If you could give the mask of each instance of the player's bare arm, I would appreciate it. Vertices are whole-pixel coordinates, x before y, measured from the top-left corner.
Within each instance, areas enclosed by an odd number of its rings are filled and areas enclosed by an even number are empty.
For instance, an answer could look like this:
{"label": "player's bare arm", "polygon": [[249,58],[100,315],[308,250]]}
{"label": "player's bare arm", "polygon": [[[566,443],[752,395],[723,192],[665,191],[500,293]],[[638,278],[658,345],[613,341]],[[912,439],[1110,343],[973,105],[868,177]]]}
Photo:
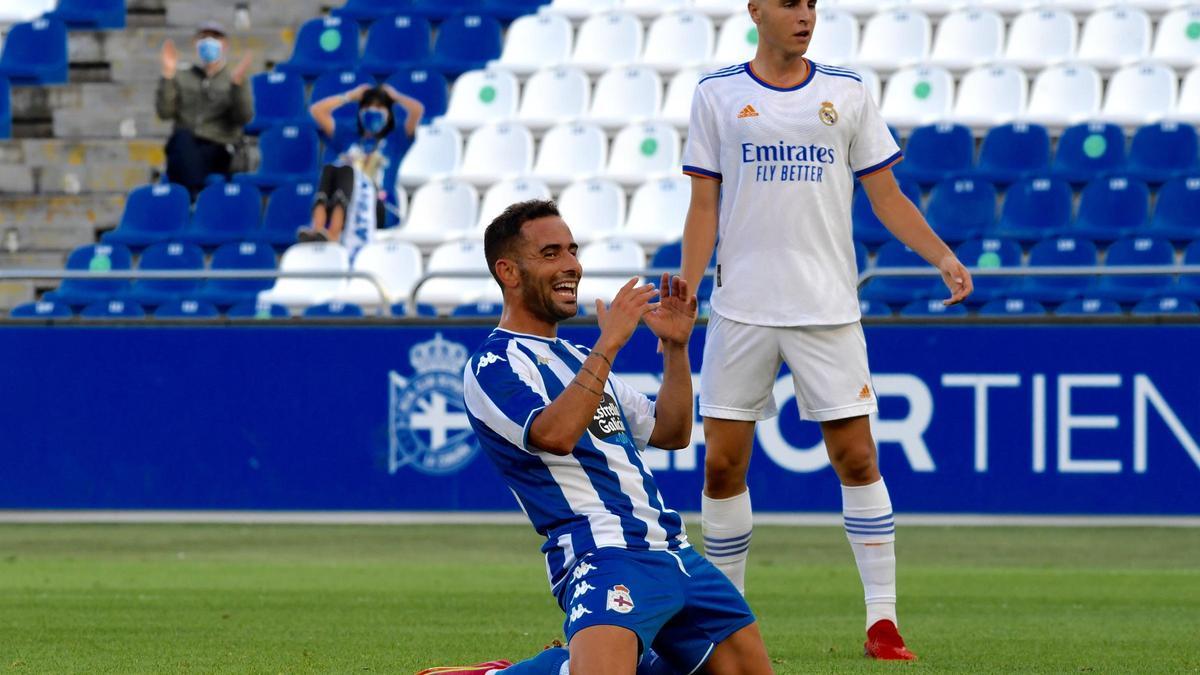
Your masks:
{"label": "player's bare arm", "polygon": [[939,270],[951,296],[943,302],[947,305],[959,304],[973,292],[973,282],[969,272],[940,237],[934,232],[916,206],[902,193],[890,168],[862,177],[861,181],[877,217],[894,236]]}
{"label": "player's bare arm", "polygon": [[707,177],[692,176],[691,185],[691,197],[685,224],[682,246],[682,276],[690,288],[698,289],[705,273],[716,242],[719,212],[718,207],[721,182]]}
{"label": "player's bare arm", "polygon": [[650,445],[667,450],[686,448],[690,443],[694,415],[691,370],[687,349],[697,313],[697,298],[690,293],[688,283],[682,278],[663,273],[660,286],[660,299],[643,318],[647,326],[660,339],[664,363],[663,380],[659,390],[655,410],[655,425],[649,440]]}

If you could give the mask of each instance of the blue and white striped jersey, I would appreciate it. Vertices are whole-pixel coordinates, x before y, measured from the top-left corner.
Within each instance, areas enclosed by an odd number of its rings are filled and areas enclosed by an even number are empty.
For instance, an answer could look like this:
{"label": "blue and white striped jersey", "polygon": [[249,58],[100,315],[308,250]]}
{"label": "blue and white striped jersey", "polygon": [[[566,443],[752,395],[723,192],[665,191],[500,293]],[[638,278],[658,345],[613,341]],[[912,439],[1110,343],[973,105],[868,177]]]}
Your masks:
{"label": "blue and white striped jersey", "polygon": [[465,401],[469,420],[486,454],[493,461],[539,534],[548,537],[543,549],[552,588],[556,591],[574,562],[591,550],[608,547],[636,550],[678,550],[689,546],[680,516],[665,506],[660,492],[641,456],[655,425],[655,403],[612,374],[608,379],[603,399],[590,426],[569,456],[557,456],[530,446],[528,432],[535,417],[566,388],[582,366],[588,350],[568,342],[496,329],[470,359],[465,369]]}

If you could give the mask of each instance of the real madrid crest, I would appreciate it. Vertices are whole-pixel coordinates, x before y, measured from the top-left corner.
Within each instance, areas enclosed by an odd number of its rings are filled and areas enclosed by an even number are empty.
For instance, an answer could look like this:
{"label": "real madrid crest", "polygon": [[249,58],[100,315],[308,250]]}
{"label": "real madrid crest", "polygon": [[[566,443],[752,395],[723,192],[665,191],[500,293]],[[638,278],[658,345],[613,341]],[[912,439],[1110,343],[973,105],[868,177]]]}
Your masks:
{"label": "real madrid crest", "polygon": [[389,416],[390,440],[389,473],[393,474],[408,465],[425,474],[442,475],[454,473],[466,466],[477,452],[478,448],[465,411],[462,371],[469,357],[466,347],[437,333],[431,340],[414,345],[408,354],[416,377],[409,379],[394,371],[389,372]]}
{"label": "real madrid crest", "polygon": [[818,116],[823,123],[828,126],[832,126],[836,124],[839,118],[839,115],[831,101],[824,101],[821,105]]}

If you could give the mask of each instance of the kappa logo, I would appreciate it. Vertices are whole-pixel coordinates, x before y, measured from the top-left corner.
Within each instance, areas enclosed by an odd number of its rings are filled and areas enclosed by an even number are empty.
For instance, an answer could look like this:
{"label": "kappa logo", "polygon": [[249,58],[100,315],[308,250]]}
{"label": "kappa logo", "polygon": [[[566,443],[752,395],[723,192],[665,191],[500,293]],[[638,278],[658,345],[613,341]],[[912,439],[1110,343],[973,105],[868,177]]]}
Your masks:
{"label": "kappa logo", "polygon": [[866,400],[871,398],[871,391],[869,385],[864,384],[857,397],[861,400]]}
{"label": "kappa logo", "polygon": [[475,373],[477,375],[484,368],[497,362],[506,362],[506,359],[494,353],[489,352],[482,357],[481,357],[477,365]]}
{"label": "kappa logo", "polygon": [[569,623],[572,624],[577,620],[587,614],[593,613],[583,605],[576,605],[571,608],[569,616]]}
{"label": "kappa logo", "polygon": [[607,610],[616,612],[622,614],[627,614],[631,612],[635,606],[630,594],[629,589],[623,585],[618,584],[608,591],[607,596]]}
{"label": "kappa logo", "polygon": [[596,567],[586,562],[580,562],[572,574],[572,581],[578,581],[596,568]]}
{"label": "kappa logo", "polygon": [[595,589],[595,587],[591,586],[588,582],[584,581],[575,586],[572,598],[572,602],[573,602],[587,593]]}
{"label": "kappa logo", "polygon": [[737,117],[741,119],[759,116],[759,114],[756,110],[752,105],[747,104],[739,113]]}

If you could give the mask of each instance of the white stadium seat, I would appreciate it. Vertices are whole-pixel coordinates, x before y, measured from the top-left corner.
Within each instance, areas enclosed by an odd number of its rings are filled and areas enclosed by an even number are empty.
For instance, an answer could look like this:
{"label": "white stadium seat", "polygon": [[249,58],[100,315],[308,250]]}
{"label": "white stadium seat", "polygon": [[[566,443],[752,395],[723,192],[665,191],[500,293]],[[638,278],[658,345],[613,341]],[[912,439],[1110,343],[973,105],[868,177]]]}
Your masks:
{"label": "white stadium seat", "polygon": [[1005,24],[1003,18],[996,12],[974,8],[969,8],[947,14],[939,23],[930,59],[931,63],[955,70],[964,70],[998,60],[1004,48]]}
{"label": "white stadium seat", "polygon": [[1150,18],[1144,11],[1125,7],[1114,7],[1096,10],[1085,20],[1076,59],[1080,62],[1102,69],[1113,69],[1143,59],[1149,55],[1152,41],[1152,26]]}
{"label": "white stadium seat", "polygon": [[1156,63],[1144,63],[1128,66],[1119,70],[1110,78],[1100,118],[1104,121],[1127,126],[1140,126],[1160,121],[1175,111],[1179,90],[1177,74],[1170,66]]}
{"label": "white stadium seat", "polygon": [[561,14],[547,13],[523,16],[514,20],[506,32],[502,54],[492,65],[522,75],[527,75],[543,67],[565,62],[571,57],[573,42],[573,31],[569,20]]}
{"label": "white stadium seat", "polygon": [[1200,124],[1200,65],[1191,70],[1185,75],[1176,109],[1171,117],[1191,124]]}
{"label": "white stadium seat", "polygon": [[601,174],[606,166],[608,139],[600,128],[591,124],[574,122],[557,126],[549,130],[542,139],[533,173],[541,180],[552,186],[561,186],[580,178],[585,178]]}
{"label": "white stadium seat", "polygon": [[871,17],[866,23],[863,33],[857,62],[879,70],[888,71],[925,61],[929,55],[932,29],[929,19],[925,14],[900,8],[881,12]]}
{"label": "white stadium seat", "polygon": [[453,127],[435,122],[430,125],[422,125],[417,128],[414,142],[405,155],[398,170],[398,181],[404,186],[415,187],[433,178],[454,173],[461,164],[463,140],[459,131]]}
{"label": "white stadium seat", "polygon": [[578,301],[580,306],[591,312],[595,312],[595,302],[598,298],[607,305],[630,279],[638,274],[601,277],[598,273],[607,272],[624,272],[629,271],[640,272],[646,268],[646,255],[641,246],[634,241],[622,238],[613,238],[603,241],[594,242],[583,247],[579,253],[579,261],[584,271],[578,290]]}
{"label": "white stadium seat", "polygon": [[431,246],[466,235],[477,223],[479,193],[473,186],[463,181],[454,179],[438,179],[425,184],[415,191],[409,210],[409,216],[403,226],[381,231],[380,237],[410,242],[422,246]]}
{"label": "white stadium seat", "polygon": [[1029,70],[1041,68],[1069,60],[1074,57],[1078,41],[1078,26],[1075,16],[1065,9],[1041,8],[1023,12],[1015,18],[1009,31],[1008,42],[1003,61]]}
{"label": "white stadium seat", "polygon": [[[940,17],[960,8],[964,4],[963,0],[895,0],[895,6],[915,11],[919,11],[931,16],[936,16]],[[881,6],[887,5],[881,2]]]}
{"label": "white stadium seat", "polygon": [[863,66],[857,66],[852,70],[857,73],[863,81],[863,85],[872,96],[876,104],[879,105],[882,99],[882,82],[880,77],[873,69]]}
{"label": "white stadium seat", "polygon": [[623,11],[628,12],[645,19],[651,19],[670,12],[689,9],[693,0],[621,0],[619,7]]}
{"label": "white stadium seat", "polygon": [[737,13],[746,11],[746,4],[745,0],[694,0],[693,6],[695,10],[703,12],[715,19],[723,19]]}
{"label": "white stadium seat", "polygon": [[[328,279],[306,278],[279,278],[272,287],[259,293],[258,302],[283,305],[293,310],[329,301],[347,283],[344,278]],[[331,242],[295,244],[286,250],[281,258],[279,272],[345,272],[350,269],[349,252],[340,244]]]}
{"label": "white stadium seat", "polygon": [[364,308],[389,307],[393,304],[407,300],[414,284],[422,275],[423,264],[420,250],[411,243],[399,241],[380,241],[367,244],[359,250],[353,261],[353,270],[374,274],[384,288],[385,296],[381,302],[377,287],[368,280],[355,278],[335,294],[332,301],[357,305]]}
{"label": "white stadium seat", "polygon": [[1006,16],[1011,16],[1030,9],[1041,4],[1040,0],[974,0],[972,6],[977,6],[983,9],[994,11]]}
{"label": "white stadium seat", "polygon": [[[431,277],[417,292],[417,302],[436,306],[440,309],[448,309],[458,305],[502,301],[502,295],[491,276],[464,276]],[[430,255],[426,269],[426,273],[479,273],[488,274],[488,269],[482,240],[472,238],[445,243],[435,249]]]}
{"label": "white stadium seat", "polygon": [[691,104],[696,86],[701,76],[701,72],[696,69],[685,69],[675,74],[668,85],[660,117],[664,120],[674,125],[679,129],[686,130],[689,123]]}
{"label": "white stadium seat", "polygon": [[653,21],[646,35],[645,50],[641,61],[665,73],[672,73],[684,68],[706,64],[712,58],[715,40],[712,22],[706,15],[696,12],[682,11],[665,14]]}
{"label": "white stadium seat", "polygon": [[532,200],[548,200],[552,196],[549,187],[542,181],[532,177],[515,177],[502,180],[490,187],[484,196],[479,213],[479,221],[477,227],[477,234],[481,236],[488,225],[507,208],[512,204]]}
{"label": "white stadium seat", "polygon": [[519,97],[519,85],[516,77],[508,71],[496,69],[468,71],[455,80],[446,114],[442,118],[442,122],[467,131],[489,123],[510,118],[516,114]]}
{"label": "white stadium seat", "polygon": [[1174,10],[1164,15],[1159,23],[1152,54],[1154,59],[1178,68],[1187,68],[1200,63],[1200,38],[1196,26],[1200,25],[1200,4]]}
{"label": "white stadium seat", "polygon": [[578,31],[571,63],[590,73],[599,73],[617,65],[636,62],[640,58],[643,48],[643,31],[641,21],[635,16],[626,12],[613,11],[593,15],[584,21]]}
{"label": "white stadium seat", "polygon": [[1058,128],[1094,119],[1100,110],[1102,91],[1102,81],[1099,72],[1087,65],[1069,64],[1050,67],[1038,74],[1033,84],[1028,107],[1025,117],[1027,121]]}
{"label": "white stadium seat", "polygon": [[652,174],[680,171],[680,133],[668,122],[644,122],[631,125],[619,131],[613,142],[609,160],[607,177],[626,186],[640,185]]}
{"label": "white stadium seat", "polygon": [[588,118],[592,122],[606,128],[618,128],[636,120],[653,118],[657,116],[662,104],[662,81],[655,69],[645,66],[625,66],[611,69],[603,74],[597,81]]}
{"label": "white stadium seat", "polygon": [[756,54],[758,42],[758,34],[757,27],[744,10],[735,14],[726,19],[719,30],[713,61],[714,69],[745,62],[752,60]]}
{"label": "white stadium seat", "polygon": [[5,0],[0,6],[0,25],[28,22],[36,19],[46,12],[54,9],[58,0]]}
{"label": "white stadium seat", "polygon": [[868,16],[895,6],[905,4],[905,0],[823,0],[819,5],[824,8],[850,12],[858,16]]}
{"label": "white stadium seat", "polygon": [[626,209],[626,198],[624,190],[612,181],[604,179],[589,179],[573,183],[563,190],[558,199],[558,206],[563,218],[571,229],[577,242],[585,243],[614,234],[624,224]]}
{"label": "white stadium seat", "polygon": [[1022,68],[1011,65],[980,66],[966,73],[959,84],[956,103],[952,118],[954,122],[980,130],[1010,122],[1024,114],[1028,100],[1028,80]]}
{"label": "white stadium seat", "polygon": [[590,105],[591,81],[581,69],[571,66],[556,66],[537,71],[526,81],[517,119],[531,129],[542,130],[555,125],[584,117]]}
{"label": "white stadium seat", "polygon": [[889,124],[902,128],[910,128],[942,121],[950,117],[954,100],[954,79],[945,68],[920,66],[903,69],[897,72],[888,80],[880,112]]}
{"label": "white stadium seat", "polygon": [[844,65],[854,62],[857,57],[859,49],[860,28],[858,21],[852,13],[844,11],[823,10],[818,13],[817,26],[805,55],[817,62],[833,65]]}
{"label": "white stadium seat", "polygon": [[542,10],[546,13],[557,13],[574,20],[584,19],[595,13],[606,11],[620,6],[620,0],[554,0]]}
{"label": "white stadium seat", "polygon": [[621,236],[628,237],[645,246],[657,246],[681,239],[683,233],[684,223],[690,202],[691,179],[685,176],[676,175],[656,178],[647,181],[635,191],[629,206],[629,214]]}
{"label": "white stadium seat", "polygon": [[534,143],[532,133],[521,124],[512,122],[498,122],[478,128],[468,140],[462,165],[458,173],[460,178],[477,185],[488,185],[508,175],[525,175],[533,169]]}

